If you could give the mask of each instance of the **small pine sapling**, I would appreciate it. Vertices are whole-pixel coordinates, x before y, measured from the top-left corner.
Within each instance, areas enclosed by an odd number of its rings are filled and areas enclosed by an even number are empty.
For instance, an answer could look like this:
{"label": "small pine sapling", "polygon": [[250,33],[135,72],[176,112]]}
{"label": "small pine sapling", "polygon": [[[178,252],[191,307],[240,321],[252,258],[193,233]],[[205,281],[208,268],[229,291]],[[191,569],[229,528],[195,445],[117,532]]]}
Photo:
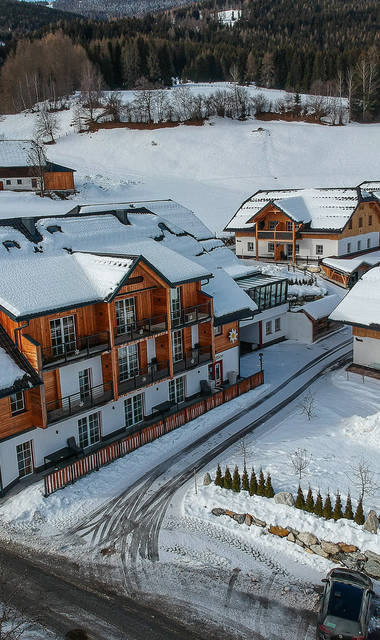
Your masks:
{"label": "small pine sapling", "polygon": [[265,496],[268,498],[273,498],[275,494],[272,485],[271,480],[271,476],[272,475],[268,474],[266,479],[265,490]]}
{"label": "small pine sapling", "polygon": [[244,469],[241,480],[242,480],[241,486],[242,490],[248,491],[249,493],[249,479],[247,471],[246,466],[244,466]]}
{"label": "small pine sapling", "polygon": [[362,500],[360,497],[357,507],[354,518],[354,520],[357,524],[362,525],[364,524],[365,520],[363,508]]}
{"label": "small pine sapling", "polygon": [[224,486],[223,482],[223,478],[220,465],[219,463],[217,466],[217,468],[215,480],[214,482],[216,486],[222,487]]}
{"label": "small pine sapling", "polygon": [[318,517],[322,517],[323,515],[323,504],[322,497],[320,491],[318,491],[318,492],[314,507],[314,514],[318,516]]}
{"label": "small pine sapling", "polygon": [[343,514],[341,500],[340,493],[338,492],[337,491],[336,498],[334,509],[332,516],[334,520],[338,520],[342,518],[343,518]]}
{"label": "small pine sapling", "polygon": [[315,505],[314,504],[314,499],[311,487],[309,485],[309,487],[305,503],[305,511],[313,514]]}
{"label": "small pine sapling", "polygon": [[345,509],[343,517],[346,519],[353,520],[354,517],[353,512],[351,498],[350,493],[348,493]]}
{"label": "small pine sapling", "polygon": [[253,467],[252,469],[250,479],[249,488],[249,492],[251,496],[256,495],[257,493],[258,487],[256,475]]}
{"label": "small pine sapling", "polygon": [[330,494],[328,492],[323,508],[323,517],[326,519],[331,519],[332,517],[332,507]]}
{"label": "small pine sapling", "polygon": [[240,492],[241,488],[241,480],[238,468],[239,467],[235,466],[232,482],[232,490],[235,492]]}
{"label": "small pine sapling", "polygon": [[264,474],[262,469],[260,469],[259,480],[257,490],[257,494],[260,496],[265,496],[265,479]]}
{"label": "small pine sapling", "polygon": [[301,486],[299,485],[298,489],[297,496],[295,504],[296,508],[303,510],[305,509],[305,500],[303,492]]}
{"label": "small pine sapling", "polygon": [[230,471],[228,466],[227,465],[225,472],[223,481],[223,485],[225,489],[232,489],[232,479]]}

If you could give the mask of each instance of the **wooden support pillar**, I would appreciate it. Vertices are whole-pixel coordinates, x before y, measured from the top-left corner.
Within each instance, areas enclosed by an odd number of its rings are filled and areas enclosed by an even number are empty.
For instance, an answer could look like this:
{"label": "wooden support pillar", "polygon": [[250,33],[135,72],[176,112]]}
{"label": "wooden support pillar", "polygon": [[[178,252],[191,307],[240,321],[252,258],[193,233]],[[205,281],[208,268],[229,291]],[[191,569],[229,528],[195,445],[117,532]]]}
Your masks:
{"label": "wooden support pillar", "polygon": [[256,226],[255,230],[256,236],[256,260],[259,260],[258,239],[258,224],[256,221]]}
{"label": "wooden support pillar", "polygon": [[293,263],[297,262],[296,261],[296,241],[295,226],[295,222],[293,222],[292,231],[293,239],[292,237],[293,245],[293,253],[292,255],[293,259]]}
{"label": "wooden support pillar", "polygon": [[114,400],[117,400],[119,396],[118,391],[118,376],[119,372],[118,363],[118,351],[114,343],[114,332],[112,318],[112,312],[111,305],[114,303],[108,303],[107,305],[108,325],[108,329],[110,338],[111,356],[112,376],[113,392],[113,396]]}

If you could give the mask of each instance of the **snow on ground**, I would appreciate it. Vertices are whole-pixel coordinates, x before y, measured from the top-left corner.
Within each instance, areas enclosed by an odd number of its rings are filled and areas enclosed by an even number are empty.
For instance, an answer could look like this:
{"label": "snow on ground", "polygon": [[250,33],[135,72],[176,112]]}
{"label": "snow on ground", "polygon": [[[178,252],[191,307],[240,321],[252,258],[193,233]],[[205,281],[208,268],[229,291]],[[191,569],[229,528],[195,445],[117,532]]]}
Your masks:
{"label": "snow on ground", "polygon": [[[116,202],[171,198],[194,210],[206,224],[219,233],[244,200],[259,189],[328,186],[355,186],[364,180],[377,179],[377,159],[380,130],[380,124],[364,125],[352,124],[342,127],[332,127],[302,123],[263,122],[252,119],[243,122],[214,118],[199,127],[181,125],[174,128],[141,131],[125,129],[102,130],[92,134],[77,134],[71,126],[72,110],[58,113],[61,131],[57,144],[47,148],[49,158],[53,161],[76,169],[75,180],[80,193],[65,202],[41,199],[31,194],[1,193],[0,209],[2,217],[44,213],[63,212],[79,203],[112,201]],[[0,123],[0,134],[7,138],[30,138],[35,124],[33,114],[23,113],[5,117]],[[220,83],[207,85],[193,85],[192,91],[207,93],[227,86]],[[282,92],[264,90],[267,95],[277,99]]]}
{"label": "snow on ground", "polygon": [[380,449],[380,412],[376,412],[375,414],[364,417],[359,415],[354,415],[346,421],[344,432],[348,437],[359,443],[365,438],[366,446],[377,451]]}

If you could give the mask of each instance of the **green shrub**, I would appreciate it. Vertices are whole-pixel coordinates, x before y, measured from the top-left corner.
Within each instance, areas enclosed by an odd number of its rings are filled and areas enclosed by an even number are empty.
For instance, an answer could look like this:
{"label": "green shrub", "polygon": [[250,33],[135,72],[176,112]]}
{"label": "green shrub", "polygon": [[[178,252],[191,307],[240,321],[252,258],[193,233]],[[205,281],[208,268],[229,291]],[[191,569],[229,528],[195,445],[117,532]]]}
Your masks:
{"label": "green shrub", "polygon": [[245,465],[241,480],[241,489],[249,492],[249,479],[246,467]]}
{"label": "green shrub", "polygon": [[225,489],[232,489],[232,479],[230,471],[227,465],[225,472],[223,480],[223,485]]}
{"label": "green shrub", "polygon": [[314,513],[314,499],[311,487],[309,485],[309,487],[305,503],[305,511],[310,513]]}
{"label": "green shrub", "polygon": [[298,489],[297,496],[295,504],[296,508],[303,510],[305,509],[305,500],[303,492],[301,486],[299,485]]}
{"label": "green shrub", "polygon": [[241,480],[238,468],[239,467],[235,466],[232,482],[232,490],[235,492],[240,492],[241,488]]}
{"label": "green shrub", "polygon": [[223,487],[224,485],[223,480],[223,476],[221,470],[220,464],[218,464],[217,467],[216,475],[215,480],[214,482],[216,486]]}
{"label": "green shrub", "polygon": [[262,469],[260,469],[259,480],[258,482],[257,493],[260,496],[265,496],[265,479],[264,474]]}
{"label": "green shrub", "polygon": [[323,517],[326,519],[331,519],[332,517],[332,507],[330,494],[328,492],[323,508]]}
{"label": "green shrub", "polygon": [[348,494],[345,509],[343,517],[346,519],[353,520],[354,516],[352,506],[351,497],[349,492]]}
{"label": "green shrub", "polygon": [[334,510],[332,516],[334,520],[337,520],[343,518],[343,513],[342,509],[341,498],[339,492],[337,492]]}
{"label": "green shrub", "polygon": [[272,485],[271,480],[271,476],[269,473],[267,476],[265,487],[265,496],[268,498],[273,498],[275,494]]}
{"label": "green shrub", "polygon": [[362,500],[361,497],[358,503],[354,518],[354,520],[357,524],[362,525],[364,524],[365,520],[363,508]]}
{"label": "green shrub", "polygon": [[252,469],[250,479],[249,488],[249,492],[251,496],[252,496],[257,494],[258,486],[256,475],[253,467]]}
{"label": "green shrub", "polygon": [[318,491],[318,492],[314,507],[314,514],[318,516],[318,517],[322,517],[323,515],[323,504],[322,497],[320,491]]}

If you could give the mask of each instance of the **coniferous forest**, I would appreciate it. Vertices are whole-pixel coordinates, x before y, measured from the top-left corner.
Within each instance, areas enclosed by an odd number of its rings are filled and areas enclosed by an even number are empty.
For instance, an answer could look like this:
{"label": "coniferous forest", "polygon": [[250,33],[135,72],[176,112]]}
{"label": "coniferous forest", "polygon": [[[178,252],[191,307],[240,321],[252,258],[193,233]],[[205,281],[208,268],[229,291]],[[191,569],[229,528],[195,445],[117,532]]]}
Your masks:
{"label": "coniferous forest", "polygon": [[[357,118],[372,120],[380,117],[378,0],[365,0],[359,3],[355,0],[261,0],[237,2],[234,8],[242,10],[241,17],[232,26],[219,23],[217,12],[233,6],[225,0],[211,0],[138,18],[127,17],[98,19],[74,16],[42,7],[31,7],[37,16],[27,24],[21,20],[21,28],[15,32],[9,32],[7,20],[12,20],[12,0],[1,0],[3,7],[0,36],[3,40],[1,84],[3,109],[11,110],[16,108],[10,84],[15,81],[15,69],[22,68],[20,55],[24,65],[35,41],[50,38],[50,57],[54,58],[54,36],[59,40],[66,36],[76,47],[77,57],[71,56],[61,73],[70,73],[72,78],[65,86],[76,87],[78,70],[67,68],[86,56],[100,73],[106,86],[113,89],[124,88],[170,86],[173,78],[198,82],[229,80],[236,82],[256,82],[262,86],[330,95],[362,94],[366,109],[358,108]],[[51,77],[56,73],[53,60],[49,69],[43,72]],[[55,22],[45,23],[47,11]],[[33,66],[33,75],[42,73]]]}

